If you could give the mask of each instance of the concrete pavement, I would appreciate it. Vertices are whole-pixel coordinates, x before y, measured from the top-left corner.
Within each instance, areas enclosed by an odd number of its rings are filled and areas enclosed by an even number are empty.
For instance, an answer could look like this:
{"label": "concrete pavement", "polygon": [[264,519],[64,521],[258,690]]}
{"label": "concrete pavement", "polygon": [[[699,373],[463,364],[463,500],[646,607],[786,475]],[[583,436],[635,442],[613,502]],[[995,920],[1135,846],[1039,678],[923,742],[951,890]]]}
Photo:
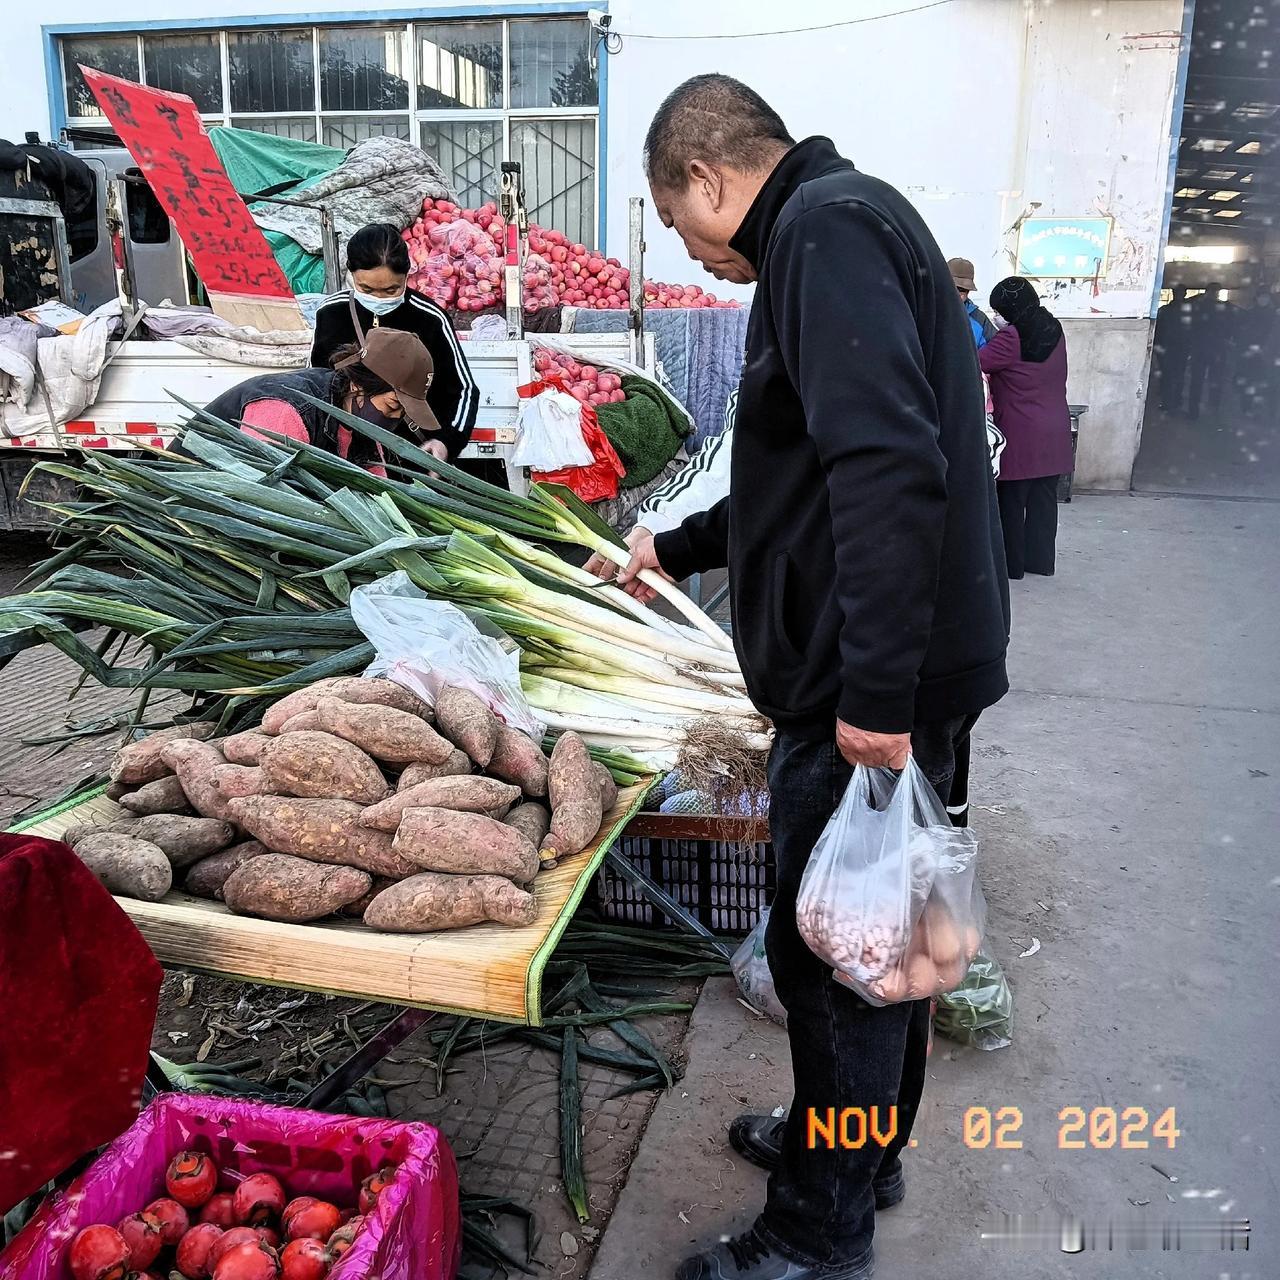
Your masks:
{"label": "concrete pavement", "polygon": [[[937,1039],[903,1206],[880,1216],[878,1280],[933,1278],[1268,1280],[1280,1275],[1280,1048],[1275,997],[1280,869],[1275,852],[1280,793],[1280,599],[1276,590],[1280,503],[1084,494],[1063,509],[1058,577],[1014,583],[1013,692],[979,724],[973,786],[991,918],[987,937],[1014,985],[1014,1045],[989,1055]],[[764,1197],[764,1176],[732,1156],[723,1131],[737,1110],[786,1100],[789,1069],[783,1034],[750,1018],[723,985],[709,984],[690,1027],[686,1080],[659,1103],[593,1267],[592,1280],[664,1276],[691,1247],[747,1225]],[[1053,1241],[1019,1246],[980,1239],[1003,1212],[1037,1215],[1046,1226],[1072,1214],[1094,1224],[1142,1224],[1154,1230],[1153,1248],[1068,1254]],[[1066,1108],[1143,1108],[1152,1120],[1172,1106],[1180,1134],[1172,1148],[1136,1130],[1146,1149],[1066,1145],[1058,1114]],[[963,1138],[969,1108],[1016,1108],[1011,1150],[971,1149]],[[1191,1228],[1250,1218],[1254,1234],[1249,1252],[1218,1252],[1219,1240],[1192,1240]],[[1184,1227],[1182,1252],[1161,1252],[1160,1228],[1167,1223]]]}

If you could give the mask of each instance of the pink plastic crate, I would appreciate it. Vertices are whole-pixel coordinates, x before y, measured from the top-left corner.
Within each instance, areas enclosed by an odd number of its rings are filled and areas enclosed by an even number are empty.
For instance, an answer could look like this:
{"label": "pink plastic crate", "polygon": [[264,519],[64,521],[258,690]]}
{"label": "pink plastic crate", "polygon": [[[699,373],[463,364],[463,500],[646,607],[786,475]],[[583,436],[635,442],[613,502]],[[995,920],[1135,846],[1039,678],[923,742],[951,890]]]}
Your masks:
{"label": "pink plastic crate", "polygon": [[281,1178],[289,1195],[313,1194],[344,1207],[354,1207],[362,1180],[388,1162],[399,1167],[393,1182],[384,1190],[355,1243],[330,1272],[331,1280],[452,1280],[457,1268],[461,1243],[456,1162],[444,1137],[428,1124],[339,1116],[236,1099],[173,1094],[161,1096],[64,1192],[52,1198],[0,1257],[0,1280],[71,1280],[67,1260],[71,1241],[81,1228],[97,1223],[113,1224],[164,1193],[164,1173],[171,1158],[184,1148],[210,1154],[223,1173],[222,1189],[228,1189],[253,1172],[269,1172]]}

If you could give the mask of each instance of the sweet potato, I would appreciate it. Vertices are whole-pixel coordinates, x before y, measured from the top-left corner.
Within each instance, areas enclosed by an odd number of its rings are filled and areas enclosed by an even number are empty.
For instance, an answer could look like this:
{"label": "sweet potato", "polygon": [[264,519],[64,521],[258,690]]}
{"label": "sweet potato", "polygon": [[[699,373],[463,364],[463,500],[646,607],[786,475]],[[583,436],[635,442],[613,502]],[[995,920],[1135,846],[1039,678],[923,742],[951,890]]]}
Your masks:
{"label": "sweet potato", "polygon": [[284,724],[280,732],[282,734],[301,732],[318,732],[323,730],[316,710],[312,708],[290,717]]}
{"label": "sweet potato", "polygon": [[232,873],[223,884],[223,899],[232,911],[278,921],[301,922],[319,919],[332,914],[340,907],[365,895],[372,884],[371,875],[348,866],[325,866],[289,855],[268,853],[245,862]]}
{"label": "sweet potato", "polygon": [[142,816],[167,813],[178,813],[187,809],[189,801],[176,774],[146,784],[139,788],[120,797],[119,802],[121,806],[132,813]]}
{"label": "sweet potato", "polygon": [[234,840],[235,828],[231,823],[223,820],[172,814],[155,814],[144,816],[131,816],[96,825],[86,825],[69,829],[61,838],[75,849],[84,839],[97,834],[122,835],[149,842],[160,847],[172,865],[180,869],[221,849]]}
{"label": "sweet potato", "polygon": [[202,741],[213,736],[217,726],[212,722],[195,722],[158,731],[139,741],[127,744],[116,752],[110,770],[110,780],[138,786],[160,779],[176,770],[162,759],[162,751],[166,744],[182,739]]}
{"label": "sweet potato", "polygon": [[361,919],[373,899],[385,889],[398,882],[384,877],[374,877],[371,887],[362,897],[339,908],[338,914],[345,918]]}
{"label": "sweet potato", "polygon": [[[106,824],[89,822],[80,822],[70,826],[57,838],[74,849],[79,842],[91,835],[103,832],[108,829]],[[132,817],[128,821],[133,821]]]}
{"label": "sweet potato", "polygon": [[316,713],[324,730],[354,744],[374,758],[392,763],[408,763],[419,761],[437,764],[447,759],[452,750],[451,745],[418,716],[383,705],[350,703],[337,698],[323,697],[317,702]]}
{"label": "sweet potato", "polygon": [[231,800],[229,804],[236,821],[271,850],[323,863],[352,866],[374,875],[398,878],[415,873],[418,866],[393,851],[392,837],[386,833],[359,826],[360,805],[343,800],[300,799],[278,796],[255,796]]}
{"label": "sweet potato", "polygon": [[415,762],[407,765],[399,778],[397,790],[404,790],[434,778],[469,775],[472,771],[472,763],[466,753],[454,747],[447,758],[441,764],[429,764],[425,762]]}
{"label": "sweet potato", "polygon": [[462,777],[447,777],[429,780],[404,790],[400,790],[385,800],[364,810],[360,819],[361,825],[384,831],[395,832],[405,809],[432,807],[502,816],[519,797],[519,787],[475,774]]}
{"label": "sweet potato", "polygon": [[227,816],[226,800],[213,781],[213,769],[226,762],[220,751],[211,744],[192,740],[181,740],[167,743],[161,750],[161,758],[167,766],[177,773],[191,806],[202,816],[226,820]]}
{"label": "sweet potato", "polygon": [[436,722],[440,732],[481,768],[488,766],[496,747],[500,723],[487,704],[477,695],[466,689],[446,685],[436,698],[435,710]]}
{"label": "sweet potato", "polygon": [[551,827],[539,846],[544,866],[554,867],[559,859],[582,851],[594,840],[602,825],[600,797],[597,793],[587,798],[570,800],[552,810]]}
{"label": "sweet potato", "polygon": [[400,684],[383,677],[344,677],[326,683],[325,696],[335,697],[354,704],[383,705],[418,716],[426,720],[432,720],[432,710],[423,700]]}
{"label": "sweet potato", "polygon": [[588,845],[600,829],[603,812],[602,782],[584,742],[576,732],[568,731],[557,739],[548,765],[548,790],[552,808],[551,827],[539,846],[544,865],[555,866],[558,858],[579,852]]}
{"label": "sweet potato", "polygon": [[485,921],[511,925],[526,925],[533,922],[537,914],[536,899],[504,877],[489,875],[450,875],[427,872],[413,876],[392,885],[375,896],[364,912],[363,923],[379,931],[424,932],[460,927]]}
{"label": "sweet potato", "polygon": [[228,846],[235,837],[235,827],[230,821],[218,819],[165,814],[158,814],[139,818],[130,825],[127,834],[135,838],[152,843],[160,848],[175,868],[185,867]]}
{"label": "sweet potato", "polygon": [[226,737],[221,744],[222,753],[229,763],[246,766],[255,766],[260,763],[261,752],[271,738],[259,730],[249,730]]}
{"label": "sweet potato", "polygon": [[411,808],[403,811],[392,846],[395,851],[425,870],[458,874],[498,874],[519,882],[531,881],[540,867],[537,849],[517,830],[485,815],[440,808]]}
{"label": "sweet potato", "polygon": [[197,861],[187,871],[183,887],[185,892],[194,896],[221,901],[226,879],[240,866],[256,857],[262,856],[270,852],[262,843],[256,840],[249,840],[231,846]]}
{"label": "sweet potato", "polygon": [[375,761],[353,743],[328,733],[305,731],[280,735],[263,751],[260,765],[271,788],[277,793],[302,797],[352,800],[364,804],[373,804],[385,797],[389,788]]}
{"label": "sweet potato", "polygon": [[548,762],[539,745],[526,735],[505,725],[500,725],[493,754],[486,768],[488,773],[519,786],[525,795],[539,797],[547,795],[548,777]]}
{"label": "sweet potato", "polygon": [[231,798],[262,794],[275,794],[262,768],[257,766],[247,766],[229,763],[215,767],[212,775],[215,786],[226,798]]}
{"label": "sweet potato", "polygon": [[125,835],[106,832],[100,832],[81,839],[75,847],[75,852],[95,876],[114,894],[149,901],[160,901],[172,886],[172,868],[163,851],[154,844]]}
{"label": "sweet potato", "polygon": [[537,848],[550,828],[550,813],[544,805],[531,801],[526,801],[517,805],[506,814],[502,821],[517,830]]}
{"label": "sweet potato", "polygon": [[133,785],[125,783],[115,782],[111,782],[107,787],[104,793],[107,799],[113,800],[118,802],[124,795],[128,794],[135,789]]}
{"label": "sweet potato", "polygon": [[316,703],[326,689],[337,682],[337,677],[319,681],[312,685],[289,694],[268,708],[262,719],[261,731],[266,735],[274,736],[279,734],[288,720],[297,714],[314,709]]}
{"label": "sweet potato", "polygon": [[570,800],[583,798],[590,792],[599,793],[599,780],[594,771],[594,763],[582,738],[576,732],[568,731],[560,735],[552,750],[548,766],[548,794],[554,815],[555,809]]}
{"label": "sweet potato", "polygon": [[611,772],[602,764],[598,762],[593,762],[593,771],[599,780],[601,796],[602,812],[605,816],[611,811],[618,801],[619,791],[617,784]]}

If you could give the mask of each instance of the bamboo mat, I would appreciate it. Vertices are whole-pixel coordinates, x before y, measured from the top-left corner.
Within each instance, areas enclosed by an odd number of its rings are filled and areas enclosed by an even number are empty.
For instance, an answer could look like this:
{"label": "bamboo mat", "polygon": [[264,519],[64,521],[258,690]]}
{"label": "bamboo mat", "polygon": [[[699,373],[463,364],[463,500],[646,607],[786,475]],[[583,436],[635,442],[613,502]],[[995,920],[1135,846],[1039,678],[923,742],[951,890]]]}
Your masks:
{"label": "bamboo mat", "polygon": [[[232,914],[224,905],[173,891],[156,903],[116,897],[162,963],[248,981],[389,1002],[516,1023],[542,1025],[541,982],[544,967],[610,846],[639,807],[651,784],[643,782],[622,790],[594,846],[536,877],[533,887],[539,910],[534,924],[518,927],[487,924],[429,934],[380,934],[352,920],[293,925]],[[84,822],[108,822],[129,814],[99,791],[38,815],[14,827],[14,831],[56,839],[71,826]]]}

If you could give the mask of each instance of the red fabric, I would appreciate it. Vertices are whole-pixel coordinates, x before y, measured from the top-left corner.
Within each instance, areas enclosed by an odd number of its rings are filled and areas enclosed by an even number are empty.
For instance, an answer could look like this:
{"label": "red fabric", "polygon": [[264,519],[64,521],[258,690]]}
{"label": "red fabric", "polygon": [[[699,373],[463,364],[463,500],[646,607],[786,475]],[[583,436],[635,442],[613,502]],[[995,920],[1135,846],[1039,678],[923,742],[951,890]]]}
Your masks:
{"label": "red fabric", "polygon": [[[263,399],[247,404],[241,416],[242,428],[247,435],[260,440],[270,441],[270,437],[249,428],[255,427],[268,431],[275,432],[306,443],[311,441],[305,424],[297,409],[287,401],[278,399]],[[350,428],[338,427],[338,456],[346,461],[353,438]],[[364,468],[374,475],[385,479],[387,474],[384,466],[371,464]],[[383,450],[378,446],[377,451],[381,459]]]}
{"label": "red fabric", "polygon": [[251,402],[245,406],[241,418],[245,434],[262,441],[269,441],[270,438],[247,428],[254,427],[278,433],[305,443],[310,443],[309,433],[303,420],[296,407],[283,399],[264,399]]}
{"label": "red fabric", "polygon": [[0,1043],[0,1153],[13,1158],[0,1158],[0,1212],[4,1212],[87,1152],[117,1137],[137,1118],[163,970],[133,923],[65,844],[36,837],[0,834],[0,1007],[5,1021]]}
{"label": "red fabric", "polygon": [[[581,425],[583,437],[595,460],[588,466],[564,468],[551,472],[530,472],[534,481],[564,484],[585,502],[596,502],[616,498],[619,488],[619,480],[626,475],[626,468],[599,423],[594,407],[584,402],[581,406]],[[517,388],[518,397],[528,398],[549,387],[567,391],[568,387],[562,375],[552,373],[543,379]]]}

